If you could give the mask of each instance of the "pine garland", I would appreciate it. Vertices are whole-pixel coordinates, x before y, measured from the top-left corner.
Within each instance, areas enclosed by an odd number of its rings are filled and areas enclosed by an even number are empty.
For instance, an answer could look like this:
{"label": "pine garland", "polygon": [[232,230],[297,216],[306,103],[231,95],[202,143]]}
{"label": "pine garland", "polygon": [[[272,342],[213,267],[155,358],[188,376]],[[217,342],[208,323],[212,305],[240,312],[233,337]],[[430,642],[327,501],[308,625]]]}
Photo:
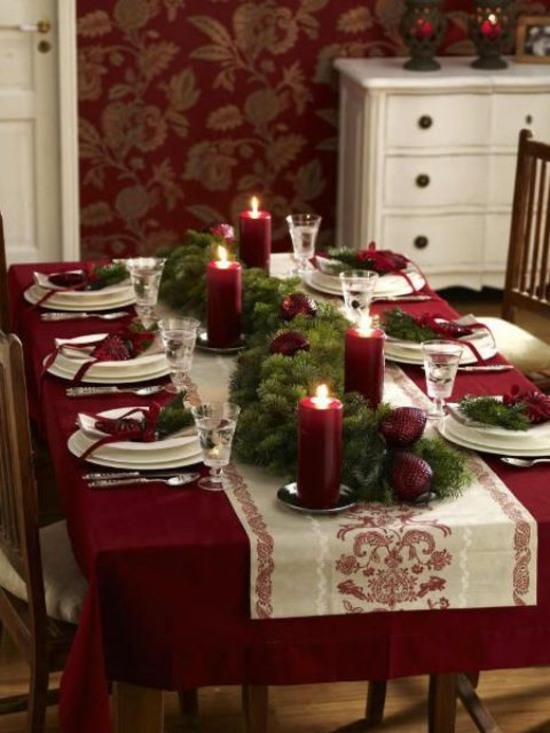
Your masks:
{"label": "pine garland", "polygon": [[[234,443],[234,453],[244,462],[264,467],[271,472],[293,479],[296,475],[297,457],[298,403],[302,398],[313,393],[316,386],[323,382],[344,404],[343,451],[343,482],[351,488],[359,500],[390,502],[396,501],[387,477],[391,454],[378,430],[379,422],[393,409],[384,403],[376,410],[370,409],[359,393],[344,394],[344,335],[349,323],[331,303],[318,302],[316,316],[299,314],[289,322],[282,319],[281,304],[284,296],[300,290],[298,280],[282,280],[267,276],[263,270],[245,269],[243,273],[243,327],[248,346],[239,356],[230,383],[230,399],[241,407]],[[161,286],[161,298],[174,308],[200,317],[204,315],[206,299],[204,273],[217,237],[189,231],[185,244],[169,253]],[[438,497],[457,496],[470,479],[464,456],[440,441],[420,440],[409,449],[429,461],[434,473],[432,490]],[[274,338],[291,331],[303,335],[309,350],[299,350],[291,356],[271,352],[270,346]]]}

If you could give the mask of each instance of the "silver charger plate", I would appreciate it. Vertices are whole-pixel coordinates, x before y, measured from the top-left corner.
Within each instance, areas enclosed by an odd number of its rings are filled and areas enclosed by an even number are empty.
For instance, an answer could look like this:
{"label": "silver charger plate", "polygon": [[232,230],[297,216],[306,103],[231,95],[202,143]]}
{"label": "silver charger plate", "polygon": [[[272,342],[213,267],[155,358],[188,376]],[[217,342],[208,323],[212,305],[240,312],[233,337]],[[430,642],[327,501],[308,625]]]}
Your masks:
{"label": "silver charger plate", "polygon": [[238,345],[226,348],[222,348],[210,346],[208,342],[208,335],[206,329],[204,328],[198,330],[196,346],[203,351],[218,354],[235,354],[241,351],[245,346],[245,340],[242,334]]}
{"label": "silver charger plate", "polygon": [[330,515],[337,514],[350,509],[356,505],[358,501],[353,492],[348,486],[342,484],[340,495],[337,506],[325,509],[320,509],[308,508],[301,505],[298,498],[296,482],[292,482],[278,489],[277,494],[278,501],[291,509],[300,513],[315,515]]}

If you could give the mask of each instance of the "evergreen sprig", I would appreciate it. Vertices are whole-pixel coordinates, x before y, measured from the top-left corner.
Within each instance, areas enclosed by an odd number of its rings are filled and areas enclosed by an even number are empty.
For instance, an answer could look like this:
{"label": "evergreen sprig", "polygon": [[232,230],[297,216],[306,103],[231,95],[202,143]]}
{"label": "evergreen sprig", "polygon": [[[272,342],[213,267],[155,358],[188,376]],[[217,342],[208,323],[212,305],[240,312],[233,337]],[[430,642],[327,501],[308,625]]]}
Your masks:
{"label": "evergreen sprig", "polygon": [[190,410],[184,406],[185,393],[179,393],[168,403],[160,410],[156,426],[158,437],[162,438],[181,430],[193,424],[193,417]]}
{"label": "evergreen sprig", "polygon": [[480,397],[466,397],[459,401],[459,409],[466,417],[474,421],[488,425],[498,426],[510,430],[518,430],[523,431],[527,430],[531,427],[531,423],[525,413],[525,405],[519,403],[508,405],[499,400],[494,397],[486,396]]}
{"label": "evergreen sprig", "polygon": [[116,284],[122,282],[128,278],[128,272],[124,262],[115,262],[102,266],[96,266],[87,284],[87,290],[99,290]]}
{"label": "evergreen sprig", "polygon": [[419,342],[435,338],[436,334],[431,328],[417,324],[412,316],[397,307],[384,311],[382,318],[382,322],[384,330],[388,336],[405,341]]}

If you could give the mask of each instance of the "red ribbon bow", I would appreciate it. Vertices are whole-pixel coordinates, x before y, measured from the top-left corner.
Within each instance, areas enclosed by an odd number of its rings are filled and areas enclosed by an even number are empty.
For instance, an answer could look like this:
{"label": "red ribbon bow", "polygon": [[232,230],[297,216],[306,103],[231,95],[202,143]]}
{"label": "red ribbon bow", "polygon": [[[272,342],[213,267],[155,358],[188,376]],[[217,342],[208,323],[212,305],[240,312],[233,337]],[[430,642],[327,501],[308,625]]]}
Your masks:
{"label": "red ribbon bow", "polygon": [[[99,415],[91,415],[95,420],[95,428],[107,434],[93,443],[80,457],[84,459],[101,446],[110,443],[131,441],[138,442],[153,442],[157,440],[157,429],[160,413],[162,406],[154,401],[149,408],[133,408],[117,418],[109,418]],[[136,414],[141,415],[140,419],[132,416]]]}
{"label": "red ribbon bow", "polygon": [[522,391],[518,385],[514,385],[511,389],[510,393],[503,396],[503,403],[508,406],[521,405],[525,405],[525,415],[532,424],[539,424],[550,421],[550,396],[534,390],[530,391],[526,390]]}

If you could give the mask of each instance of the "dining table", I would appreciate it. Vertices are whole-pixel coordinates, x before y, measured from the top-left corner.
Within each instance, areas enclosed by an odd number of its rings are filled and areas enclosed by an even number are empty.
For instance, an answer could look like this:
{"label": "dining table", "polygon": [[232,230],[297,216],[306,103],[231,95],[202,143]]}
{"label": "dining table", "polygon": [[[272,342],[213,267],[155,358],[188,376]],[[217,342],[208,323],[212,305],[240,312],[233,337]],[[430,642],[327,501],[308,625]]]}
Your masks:
{"label": "dining table", "polygon": [[[162,691],[239,684],[251,690],[272,686],[341,681],[381,680],[420,675],[443,675],[550,664],[550,564],[544,560],[550,556],[550,465],[542,463],[525,470],[503,463],[497,454],[480,452],[480,460],[533,520],[536,533],[535,577],[529,578],[534,601],[526,604],[519,591],[508,605],[475,607],[436,605],[420,609],[378,609],[275,616],[268,611],[251,613],[251,550],[262,532],[248,533],[226,492],[202,491],[192,484],[177,490],[160,482],[101,491],[91,489],[82,476],[92,470],[101,470],[71,453],[67,446],[78,413],[150,404],[151,398],[129,394],[68,397],[66,379],[50,374],[45,367],[58,339],[117,331],[121,322],[93,319],[43,321],[44,308],[24,298],[36,270],[46,273],[77,267],[82,263],[13,264],[8,274],[13,329],[24,344],[29,402],[33,421],[48,444],[75,557],[89,584],[73,646],[61,680],[60,720],[63,733],[156,732],[162,731]],[[237,356],[196,350],[191,376],[197,396],[204,400],[227,399],[228,385]],[[452,400],[468,395],[505,394],[515,387],[533,389],[528,380],[514,369],[504,371],[458,371]],[[457,312],[427,284],[422,291],[431,299],[399,303],[405,312],[455,318]],[[230,466],[234,481],[246,487],[247,502],[252,506],[257,485],[277,486],[277,479],[236,461]],[[425,394],[425,374],[418,364],[394,364],[389,367]],[[394,304],[375,302],[371,310],[377,315]],[[492,516],[475,517],[475,524],[490,527]],[[312,523],[309,516],[297,516],[297,522]],[[135,315],[132,307],[126,308],[128,323]],[[498,354],[490,363],[505,363]],[[169,400],[167,393],[154,399]]]}

